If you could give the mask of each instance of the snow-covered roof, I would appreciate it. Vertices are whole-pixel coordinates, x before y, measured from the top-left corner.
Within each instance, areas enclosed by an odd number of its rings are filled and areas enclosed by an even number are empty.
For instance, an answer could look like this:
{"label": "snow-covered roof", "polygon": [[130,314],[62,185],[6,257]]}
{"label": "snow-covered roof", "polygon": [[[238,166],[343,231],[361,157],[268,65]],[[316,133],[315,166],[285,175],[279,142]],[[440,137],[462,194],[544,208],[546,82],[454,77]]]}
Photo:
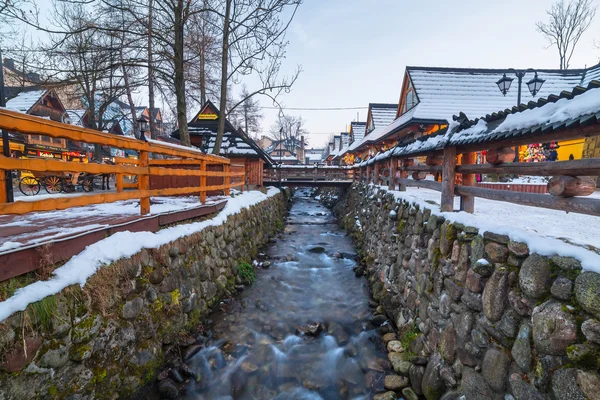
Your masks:
{"label": "snow-covered roof", "polygon": [[387,126],[395,120],[397,113],[398,105],[396,104],[370,103],[369,106],[373,122],[375,128]]}
{"label": "snow-covered roof", "polygon": [[322,154],[310,153],[306,153],[305,156],[310,162],[317,162],[322,160]]}
{"label": "snow-covered roof", "polygon": [[48,91],[43,89],[39,90],[25,90],[19,93],[16,97],[9,99],[6,103],[6,108],[11,110],[16,111],[27,113]]}

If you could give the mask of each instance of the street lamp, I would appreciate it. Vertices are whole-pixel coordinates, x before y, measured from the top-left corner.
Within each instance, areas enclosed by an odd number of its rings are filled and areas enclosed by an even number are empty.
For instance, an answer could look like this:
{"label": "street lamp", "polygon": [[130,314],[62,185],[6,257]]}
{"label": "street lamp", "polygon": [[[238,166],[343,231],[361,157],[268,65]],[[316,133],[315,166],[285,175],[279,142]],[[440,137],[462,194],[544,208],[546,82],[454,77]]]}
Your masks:
{"label": "street lamp", "polygon": [[140,131],[140,139],[147,142],[147,137],[146,139],[145,133],[148,129],[148,121],[147,121],[143,118],[141,118],[137,120],[137,121]]}
{"label": "street lamp", "polygon": [[[520,106],[521,102],[522,84],[523,78],[528,72],[532,72],[536,75],[529,81],[527,83],[528,88],[532,96],[535,96],[540,90],[545,80],[538,77],[538,72],[530,68],[526,70],[519,71],[512,68],[506,71],[514,73],[518,80],[517,108]],[[505,97],[508,92],[514,79],[515,78],[508,77],[505,72],[502,77],[496,83],[499,89]],[[515,157],[514,162],[519,162],[519,146],[515,146]]]}

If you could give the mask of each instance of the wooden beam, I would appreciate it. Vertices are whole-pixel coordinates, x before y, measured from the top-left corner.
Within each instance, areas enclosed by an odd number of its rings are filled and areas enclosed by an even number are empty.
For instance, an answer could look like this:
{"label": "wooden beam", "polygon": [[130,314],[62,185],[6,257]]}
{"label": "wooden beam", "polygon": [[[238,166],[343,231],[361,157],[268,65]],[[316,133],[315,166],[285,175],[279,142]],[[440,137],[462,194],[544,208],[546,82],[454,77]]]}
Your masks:
{"label": "wooden beam", "polygon": [[486,164],[468,165],[460,165],[455,169],[459,173],[471,173],[488,174],[492,173],[503,174],[515,174],[539,176],[552,176],[557,175],[580,176],[593,176],[600,175],[600,158],[564,161],[530,163],[522,162],[518,163],[504,164],[496,166]]}
{"label": "wooden beam", "polygon": [[474,187],[457,186],[454,192],[458,195],[465,195],[479,197],[494,200],[502,201],[529,206],[545,208],[597,216],[600,216],[600,199],[580,198],[567,198],[557,197],[545,194],[529,193],[489,189]]}
{"label": "wooden beam", "polygon": [[0,155],[0,167],[5,169],[34,171],[45,172],[56,172],[57,175],[62,175],[62,172],[84,172],[92,174],[96,174],[109,173],[107,174],[120,173],[134,175],[149,173],[147,168],[131,166],[90,163],[69,162],[46,159],[20,159],[8,157]]}
{"label": "wooden beam", "polygon": [[443,162],[442,181],[441,210],[443,212],[452,212],[454,209],[454,196],[455,176],[455,172],[457,157],[457,151],[456,147],[449,147],[444,150]]}
{"label": "wooden beam", "polygon": [[[143,175],[138,175],[138,190],[142,192],[143,191],[148,191],[150,188],[150,184],[149,175],[145,174]],[[145,196],[140,198],[140,211],[141,215],[145,215],[150,213],[150,196]],[[148,167],[149,153],[146,151],[140,151],[140,167]]]}
{"label": "wooden beam", "polygon": [[6,203],[8,199],[7,200],[7,195],[6,191],[7,187],[6,188],[5,170],[0,169],[0,203]]}
{"label": "wooden beam", "polygon": [[397,178],[396,181],[402,186],[407,187],[411,187],[424,188],[438,191],[442,191],[442,183],[434,181],[423,180],[417,181],[412,179],[404,178]]}
{"label": "wooden beam", "polygon": [[[460,196],[460,210],[470,213],[474,213],[475,203],[475,198],[472,196]],[[476,153],[464,153],[462,156],[462,165],[471,165],[476,163]],[[475,174],[462,174],[462,182],[463,186],[475,186]]]}
{"label": "wooden beam", "polygon": [[224,191],[224,195],[226,196],[228,196],[230,195],[230,191],[229,187],[227,187],[230,183],[230,165],[224,165],[224,174],[225,172],[224,178],[224,182],[223,182],[226,187]]}
{"label": "wooden beam", "polygon": [[405,167],[406,171],[410,171],[412,172],[417,171],[417,172],[421,171],[434,174],[437,173],[442,172],[443,167],[441,166],[416,165],[413,165]]}

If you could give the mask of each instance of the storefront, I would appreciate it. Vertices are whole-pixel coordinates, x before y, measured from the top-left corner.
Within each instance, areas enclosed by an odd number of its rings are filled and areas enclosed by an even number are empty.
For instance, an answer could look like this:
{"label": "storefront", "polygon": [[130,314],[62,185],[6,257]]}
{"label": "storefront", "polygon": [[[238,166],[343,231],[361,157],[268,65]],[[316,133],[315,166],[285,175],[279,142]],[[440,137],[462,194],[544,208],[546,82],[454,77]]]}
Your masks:
{"label": "storefront", "polygon": [[66,151],[62,153],[63,158],[65,161],[82,162],[87,163],[89,158],[87,153],[78,151]]}
{"label": "storefront", "polygon": [[52,159],[63,160],[63,149],[57,147],[40,145],[34,144],[30,144],[26,146],[24,155],[27,157],[44,158],[48,159]]}
{"label": "storefront", "polygon": [[[25,152],[25,144],[21,142],[15,141],[11,139],[9,139],[9,146],[11,157],[13,157],[17,158],[23,156]],[[1,138],[0,139],[0,151],[2,151],[3,147],[3,142]]]}

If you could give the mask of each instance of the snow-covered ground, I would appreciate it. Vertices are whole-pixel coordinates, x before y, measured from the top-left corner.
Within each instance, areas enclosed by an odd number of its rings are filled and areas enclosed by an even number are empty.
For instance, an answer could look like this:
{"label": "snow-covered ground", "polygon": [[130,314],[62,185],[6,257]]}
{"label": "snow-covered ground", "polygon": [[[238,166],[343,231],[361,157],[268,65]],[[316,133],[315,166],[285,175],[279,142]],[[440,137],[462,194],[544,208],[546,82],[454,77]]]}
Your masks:
{"label": "snow-covered ground", "polygon": [[[446,219],[479,228],[481,233],[489,231],[499,234],[506,234],[513,240],[527,243],[531,250],[543,255],[552,255],[557,254],[574,257],[582,261],[582,266],[586,269],[600,272],[600,217],[520,205],[504,202],[475,198],[475,214],[460,212],[449,213],[440,211],[439,207],[441,194],[437,191],[426,189],[409,187],[406,192],[392,191],[396,198],[404,199],[418,204],[423,208],[429,208],[436,214],[443,215]],[[460,197],[455,197],[455,210],[459,209]],[[596,191],[591,197],[600,199],[600,192]],[[379,186],[386,191],[387,187]]]}
{"label": "snow-covered ground", "polygon": [[224,223],[230,215],[237,214],[243,209],[261,202],[279,193],[279,188],[269,188],[266,195],[259,191],[249,191],[229,199],[224,209],[213,218],[205,221],[182,224],[163,229],[155,233],[151,232],[119,232],[89,246],[62,266],[54,270],[52,278],[46,281],[39,281],[19,289],[15,293],[12,297],[0,303],[0,321],[4,320],[14,313],[25,310],[28,305],[59,292],[70,285],[78,284],[83,287],[88,279],[100,268],[122,258],[130,257],[144,248],[157,248],[182,237],[196,233],[210,226],[218,226]]}

